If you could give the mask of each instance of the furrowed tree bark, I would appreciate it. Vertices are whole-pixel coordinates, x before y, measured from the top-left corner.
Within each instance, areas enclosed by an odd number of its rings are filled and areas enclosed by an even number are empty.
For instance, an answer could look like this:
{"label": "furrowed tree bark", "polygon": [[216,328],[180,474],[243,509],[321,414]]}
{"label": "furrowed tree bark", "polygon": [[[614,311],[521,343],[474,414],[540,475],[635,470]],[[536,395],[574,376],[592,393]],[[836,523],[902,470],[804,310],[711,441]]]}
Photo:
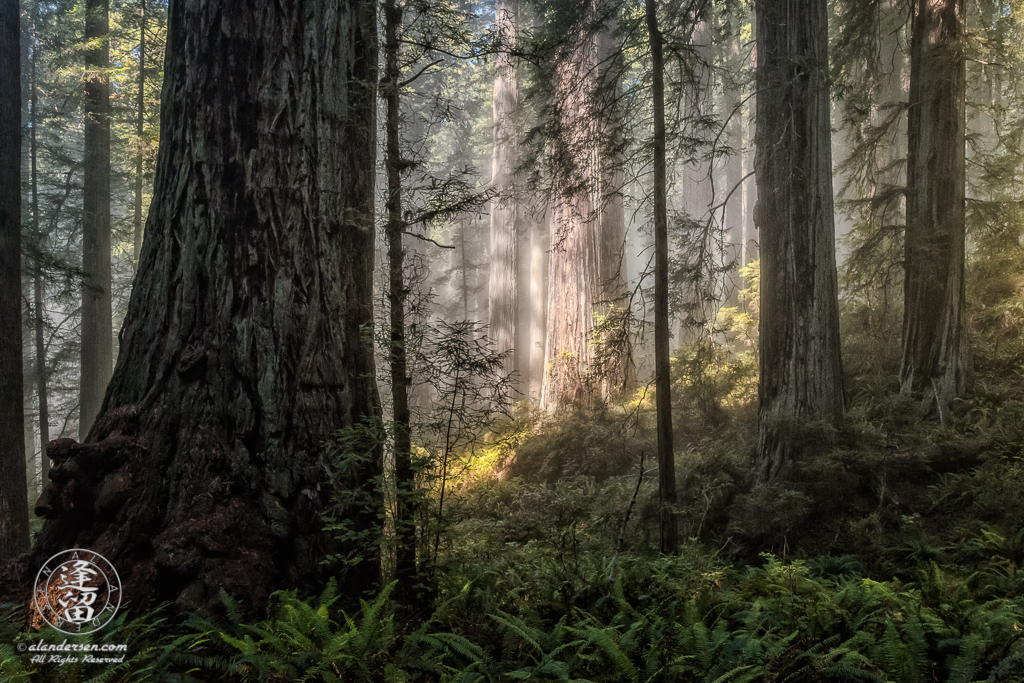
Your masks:
{"label": "furrowed tree bark", "polygon": [[109,80],[109,0],[88,0],[86,4],[85,39],[95,44],[86,53],[86,71],[83,176],[83,264],[81,330],[81,356],[79,430],[80,439],[84,439],[99,411],[112,370],[113,360],[112,331],[110,205],[110,103]]}
{"label": "furrowed tree bark", "polygon": [[27,475],[24,454],[25,449],[21,307],[21,106],[19,5],[13,0],[6,0],[0,4],[0,86],[5,94],[0,99],[0,279],[0,407],[0,558],[9,559],[27,551],[29,546]]}
{"label": "furrowed tree bark", "polygon": [[415,603],[416,559],[416,536],[414,495],[415,477],[412,462],[411,421],[409,402],[409,378],[406,348],[404,257],[403,237],[405,228],[402,208],[400,126],[401,117],[399,84],[402,76],[399,58],[402,8],[396,0],[385,0],[385,73],[381,85],[386,105],[386,138],[385,163],[387,178],[387,215],[386,236],[388,255],[388,293],[390,328],[389,356],[393,419],[393,450],[396,492],[395,505],[396,555],[395,577],[398,581],[396,596],[405,606]]}
{"label": "furrowed tree bark", "polygon": [[603,339],[595,340],[595,328],[604,316],[620,316],[626,290],[623,258],[625,221],[621,196],[622,158],[617,80],[619,60],[607,26],[591,27],[597,15],[597,5],[587,5],[592,16],[583,17],[569,48],[558,54],[554,88],[556,95],[553,150],[554,186],[551,223],[544,378],[541,405],[551,411],[578,406],[594,406],[630,385],[636,375],[626,333],[620,335],[621,345],[607,344],[613,325],[602,331]]}
{"label": "furrowed tree bark", "polygon": [[515,389],[520,389],[518,374],[523,368],[523,350],[519,343],[519,220],[518,199],[515,195],[514,176],[516,163],[515,132],[512,118],[519,105],[517,76],[509,50],[515,46],[518,5],[517,0],[497,0],[495,7],[495,32],[502,48],[495,57],[496,64],[493,91],[493,130],[492,187],[496,194],[490,204],[490,256],[488,305],[489,327],[488,335],[494,340],[496,351],[507,354],[504,364],[504,373],[516,373]]}
{"label": "furrowed tree bark", "polygon": [[[330,553],[363,556],[336,570],[346,596],[356,597],[380,578],[375,548],[380,501],[373,478],[380,474],[379,406],[368,329],[372,322],[373,213],[377,55],[375,3],[365,0],[309,0],[300,4],[259,1],[244,3],[171,3],[161,128],[154,192],[138,272],[121,336],[121,349],[100,416],[85,445],[58,439],[47,451],[56,464],[36,512],[47,518],[34,550],[32,567],[59,550],[85,546],[105,556],[120,572],[125,599],[138,608],[173,599],[181,610],[216,609],[221,587],[260,610],[272,590],[283,587],[316,588],[326,576],[321,561]],[[325,533],[322,513],[331,508],[347,534]],[[369,422],[368,436],[357,429],[342,453],[335,434]]]}
{"label": "furrowed tree bark", "polygon": [[762,484],[782,476],[795,461],[813,455],[821,440],[809,422],[835,426],[844,415],[843,376],[839,342],[838,291],[835,257],[827,45],[827,3],[823,0],[760,0],[757,4],[757,150],[755,162],[760,198],[756,213],[761,235],[760,402],[755,481]]}
{"label": "furrowed tree bark", "polygon": [[911,52],[908,141],[907,216],[905,239],[905,260],[903,346],[900,376],[902,392],[922,397],[925,410],[937,409],[940,418],[948,412],[954,400],[965,396],[969,390],[972,373],[966,324],[964,268],[965,262],[965,5],[963,0],[937,0],[933,2],[917,1],[914,5]]}
{"label": "furrowed tree bark", "polygon": [[669,339],[668,282],[667,186],[663,40],[658,25],[655,0],[645,0],[645,11],[651,50],[653,113],[653,180],[655,256],[655,366],[657,439],[659,474],[660,551],[665,554],[675,554],[678,550],[678,533],[674,507],[677,501],[673,438]]}

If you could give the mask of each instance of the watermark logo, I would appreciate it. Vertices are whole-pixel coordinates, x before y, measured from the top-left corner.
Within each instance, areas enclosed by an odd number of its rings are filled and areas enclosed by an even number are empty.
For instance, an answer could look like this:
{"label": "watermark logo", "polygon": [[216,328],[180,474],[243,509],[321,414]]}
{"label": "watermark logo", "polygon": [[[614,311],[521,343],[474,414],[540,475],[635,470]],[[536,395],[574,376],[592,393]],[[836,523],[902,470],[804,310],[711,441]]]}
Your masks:
{"label": "watermark logo", "polygon": [[58,553],[45,562],[36,577],[34,596],[35,609],[44,621],[63,633],[74,635],[91,633],[104,627],[115,616],[121,600],[121,586],[119,577],[113,565],[101,555],[89,550],[76,548]]}

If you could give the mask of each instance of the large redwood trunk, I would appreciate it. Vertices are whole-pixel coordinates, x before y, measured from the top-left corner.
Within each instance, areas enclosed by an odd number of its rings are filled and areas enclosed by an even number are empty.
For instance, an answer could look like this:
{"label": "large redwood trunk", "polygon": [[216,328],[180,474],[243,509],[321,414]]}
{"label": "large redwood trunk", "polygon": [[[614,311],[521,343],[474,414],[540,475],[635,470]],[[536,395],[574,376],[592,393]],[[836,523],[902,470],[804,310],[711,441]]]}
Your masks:
{"label": "large redwood trunk", "polygon": [[[591,32],[591,26],[581,30],[571,47],[558,56],[554,88],[556,96],[553,151],[554,185],[551,226],[546,343],[542,405],[550,410],[594,404],[627,387],[636,375],[628,345],[628,332],[623,325],[606,325],[594,335],[604,316],[620,319],[626,297],[624,253],[625,221],[622,200],[622,157],[617,79],[620,60],[608,25]],[[595,21],[599,7],[587,4],[593,16],[579,18],[583,25]]]}
{"label": "large redwood trunk", "polygon": [[[516,72],[510,53],[504,50],[497,53],[493,97],[493,132],[492,187],[496,194],[491,203],[490,216],[490,256],[488,310],[489,322],[489,335],[494,341],[496,351],[507,353],[504,365],[505,373],[520,373],[526,370],[523,360],[524,350],[519,343],[519,251],[520,239],[518,198],[515,194],[514,177],[516,162],[513,116],[520,105]],[[503,47],[514,48],[517,23],[518,3],[514,0],[498,0],[495,6],[495,32]],[[517,377],[516,385],[522,390],[522,377]]]}
{"label": "large redwood trunk", "polygon": [[[154,191],[136,282],[122,332],[120,354],[99,418],[85,445],[59,440],[47,449],[57,464],[37,511],[47,518],[36,548],[33,567],[61,549],[84,546],[102,554],[120,571],[125,600],[139,606],[170,598],[187,610],[215,605],[222,587],[258,607],[276,587],[313,585],[322,578],[325,552],[355,549],[332,541],[321,517],[336,493],[343,499],[338,514],[351,531],[373,533],[377,501],[372,482],[380,467],[376,438],[356,439],[342,464],[332,444],[336,431],[375,419],[379,413],[367,327],[371,324],[376,56],[375,4],[367,0],[316,0],[284,4],[262,0],[245,3],[171,3],[161,136]],[[373,584],[379,568],[372,554],[342,575],[350,597]]]}
{"label": "large redwood trunk", "polygon": [[761,234],[760,403],[756,470],[758,482],[766,482],[784,473],[789,464],[812,453],[820,440],[807,433],[813,422],[835,425],[844,413],[843,378],[839,341],[837,270],[835,258],[827,46],[827,5],[825,0],[760,0],[757,5],[757,154],[755,163],[760,197],[756,213]]}
{"label": "large redwood trunk", "polygon": [[927,2],[915,2],[911,47],[910,104],[908,111],[907,220],[905,238],[905,260],[903,350],[900,376],[902,392],[921,396],[927,409],[935,408],[942,419],[954,400],[967,394],[971,373],[965,315],[965,60],[964,51],[965,25],[963,0],[939,0]]}

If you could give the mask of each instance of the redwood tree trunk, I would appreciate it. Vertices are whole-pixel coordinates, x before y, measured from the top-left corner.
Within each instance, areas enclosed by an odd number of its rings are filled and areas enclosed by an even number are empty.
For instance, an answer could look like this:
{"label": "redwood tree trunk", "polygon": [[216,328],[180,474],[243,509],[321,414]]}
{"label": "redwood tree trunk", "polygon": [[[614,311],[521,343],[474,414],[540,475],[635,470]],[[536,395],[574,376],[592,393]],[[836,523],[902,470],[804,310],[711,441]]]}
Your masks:
{"label": "redwood tree trunk", "polygon": [[669,336],[668,287],[667,176],[664,87],[664,63],[662,37],[658,25],[655,0],[646,0],[645,9],[652,59],[653,133],[653,180],[655,256],[655,369],[660,518],[660,541],[662,554],[674,554],[678,549],[677,523],[674,510],[677,500],[673,438]]}
{"label": "redwood tree trunk", "polygon": [[529,380],[529,397],[532,402],[540,404],[544,378],[546,330],[547,321],[550,229],[549,225],[550,213],[549,209],[543,209],[540,217],[532,216],[527,229],[527,238],[529,257],[524,280],[528,282],[528,296],[521,303],[521,323],[524,328],[521,332],[522,345],[526,350],[522,356],[527,368],[523,371]]}
{"label": "redwood tree trunk", "polygon": [[[491,201],[490,220],[490,255],[488,308],[489,322],[489,336],[495,341],[495,351],[507,353],[503,371],[510,373],[522,371],[522,350],[518,345],[519,312],[518,273],[519,249],[519,214],[513,181],[516,162],[514,129],[512,117],[519,104],[517,77],[510,53],[503,49],[497,53],[493,97],[493,135],[492,186],[497,196]],[[510,48],[514,45],[518,7],[516,0],[497,0],[495,8],[495,31],[503,48]]]}
{"label": "redwood tree trunk", "polygon": [[112,330],[110,206],[110,118],[108,12],[109,0],[88,0],[86,4],[85,38],[96,45],[86,53],[86,67],[83,178],[83,266],[81,332],[81,359],[79,433],[82,439],[88,433],[98,412],[111,374],[113,361]]}
{"label": "redwood tree trunk", "polygon": [[[612,347],[595,344],[595,328],[602,317],[625,305],[624,216],[621,194],[622,157],[616,68],[619,63],[606,28],[580,28],[571,48],[558,55],[554,89],[556,94],[553,153],[554,191],[551,226],[545,364],[541,404],[550,411],[572,406],[590,406],[625,388],[636,375],[628,345]],[[600,334],[605,341],[615,331],[609,327]],[[626,333],[619,341],[629,341]]]}
{"label": "redwood tree trunk", "polygon": [[21,128],[20,37],[18,2],[7,1],[0,4],[0,86],[5,94],[0,99],[0,279],[0,407],[0,558],[9,559],[28,550],[29,542],[25,451],[21,308]]}
{"label": "redwood tree trunk", "polygon": [[827,45],[827,3],[823,0],[761,0],[757,5],[757,154],[755,163],[760,196],[757,213],[761,237],[760,399],[756,478],[761,484],[775,478],[817,442],[804,433],[810,420],[835,425],[844,413],[843,378],[839,341],[837,277],[835,257]]}
{"label": "redwood tree trunk", "polygon": [[914,5],[908,121],[908,165],[907,218],[905,238],[905,303],[901,373],[901,391],[922,396],[926,409],[936,405],[941,420],[955,398],[963,397],[969,389],[971,372],[965,316],[965,66],[964,45],[965,25],[963,0],[942,0],[919,2]]}
{"label": "redwood tree trunk", "polygon": [[261,1],[244,3],[172,3],[155,189],[135,285],[122,332],[121,352],[99,418],[85,446],[58,440],[48,451],[57,464],[36,512],[48,518],[35,549],[35,566],[55,551],[82,546],[103,554],[120,572],[125,599],[140,607],[171,598],[184,610],[214,606],[221,587],[259,608],[275,587],[316,585],[325,570],[320,563],[327,552],[362,552],[366,559],[343,572],[344,593],[353,597],[376,581],[379,566],[372,551],[324,533],[321,513],[338,498],[337,518],[352,532],[345,537],[375,543],[379,501],[372,478],[380,472],[380,442],[374,435],[334,447],[336,431],[380,418],[367,330],[372,321],[373,205],[377,58],[375,4],[367,0],[309,0],[300,4]]}

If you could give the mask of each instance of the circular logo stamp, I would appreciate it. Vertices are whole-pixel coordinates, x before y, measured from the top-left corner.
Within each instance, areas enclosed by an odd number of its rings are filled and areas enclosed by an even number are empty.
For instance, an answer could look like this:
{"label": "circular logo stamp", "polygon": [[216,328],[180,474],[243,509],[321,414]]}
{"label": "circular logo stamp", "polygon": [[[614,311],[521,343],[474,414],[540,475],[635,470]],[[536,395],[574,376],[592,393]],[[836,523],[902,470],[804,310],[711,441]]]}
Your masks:
{"label": "circular logo stamp", "polygon": [[113,565],[101,555],[89,550],[77,548],[58,553],[47,560],[39,571],[35,582],[34,597],[35,608],[42,619],[61,632],[73,635],[91,633],[102,628],[114,617],[121,601],[121,586],[119,577]]}

